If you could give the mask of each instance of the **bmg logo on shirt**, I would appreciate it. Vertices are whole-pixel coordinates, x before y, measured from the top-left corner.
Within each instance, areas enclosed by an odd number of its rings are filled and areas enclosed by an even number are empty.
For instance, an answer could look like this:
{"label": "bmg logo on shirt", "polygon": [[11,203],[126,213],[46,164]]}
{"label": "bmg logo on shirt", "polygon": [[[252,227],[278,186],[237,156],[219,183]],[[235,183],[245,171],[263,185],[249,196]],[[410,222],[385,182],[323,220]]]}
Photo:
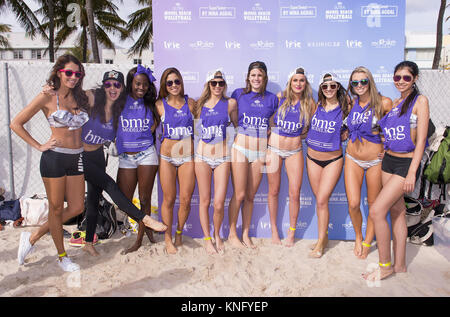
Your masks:
{"label": "bmg logo on shirt", "polygon": [[255,128],[267,129],[268,127],[268,119],[259,117],[247,116],[245,112],[243,114],[243,119],[242,121],[245,126]]}
{"label": "bmg logo on shirt", "polygon": [[217,125],[206,127],[202,125],[202,137],[204,138],[219,137],[223,137],[222,129],[224,128],[224,125],[222,124],[218,125]]}
{"label": "bmg logo on shirt", "polygon": [[284,131],[297,131],[302,128],[302,124],[303,123],[284,120],[278,117],[276,125]]}
{"label": "bmg logo on shirt", "polygon": [[330,134],[335,132],[335,127],[336,123],[335,121],[331,121],[319,119],[316,118],[316,114],[315,114],[312,119],[311,124],[311,129],[312,129],[319,132],[326,133],[330,133]]}
{"label": "bmg logo on shirt", "polygon": [[405,126],[396,126],[398,127],[384,128],[384,135],[386,140],[393,141],[397,140],[398,141],[404,140],[406,136],[404,132],[405,128]]}
{"label": "bmg logo on shirt", "polygon": [[372,112],[372,110],[361,113],[355,112],[353,114],[352,121],[351,119],[352,124],[356,124],[367,123],[370,116]]}
{"label": "bmg logo on shirt", "polygon": [[150,129],[149,122],[150,124],[150,119],[142,119],[138,118],[136,119],[131,119],[123,118],[123,116],[120,116],[120,121],[123,133],[124,132],[145,132],[149,130]]}
{"label": "bmg logo on shirt", "polygon": [[166,123],[164,128],[166,129],[168,135],[172,138],[176,138],[182,136],[189,136],[193,134],[193,130],[192,126],[186,126],[188,127],[183,126],[179,127],[170,127],[170,125]]}

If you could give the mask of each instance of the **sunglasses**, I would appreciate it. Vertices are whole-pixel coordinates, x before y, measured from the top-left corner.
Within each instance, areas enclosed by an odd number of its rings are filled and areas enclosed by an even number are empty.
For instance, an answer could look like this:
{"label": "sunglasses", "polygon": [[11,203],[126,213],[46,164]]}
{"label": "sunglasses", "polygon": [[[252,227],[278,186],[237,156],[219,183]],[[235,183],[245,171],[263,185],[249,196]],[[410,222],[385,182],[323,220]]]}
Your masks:
{"label": "sunglasses", "polygon": [[105,88],[111,88],[109,87],[113,86],[118,89],[120,89],[122,86],[123,85],[119,82],[110,82],[106,81],[108,82],[104,82],[104,84],[103,84]]}
{"label": "sunglasses", "polygon": [[362,87],[363,86],[367,86],[369,84],[369,80],[366,78],[367,79],[363,79],[359,81],[355,80],[351,81],[350,83],[352,87],[357,87],[360,83]]}
{"label": "sunglasses", "polygon": [[170,80],[166,82],[166,84],[169,88],[170,87],[174,84],[178,86],[179,85],[181,85],[181,81],[178,79],[173,80],[175,81]]}
{"label": "sunglasses", "polygon": [[336,84],[322,84],[321,86],[322,90],[331,89],[333,90],[337,88],[338,85]]}
{"label": "sunglasses", "polygon": [[81,72],[72,71],[72,70],[61,69],[58,71],[63,72],[64,72],[67,77],[72,77],[74,73],[75,75],[76,78],[81,78],[83,75],[83,73]]}
{"label": "sunglasses", "polygon": [[210,83],[212,87],[216,87],[218,85],[220,87],[224,87],[225,85],[225,81],[210,81]]}
{"label": "sunglasses", "polygon": [[411,82],[412,80],[412,76],[406,75],[402,76],[398,75],[394,75],[396,76],[393,76],[393,80],[394,82],[398,82],[403,78],[404,81],[407,82]]}

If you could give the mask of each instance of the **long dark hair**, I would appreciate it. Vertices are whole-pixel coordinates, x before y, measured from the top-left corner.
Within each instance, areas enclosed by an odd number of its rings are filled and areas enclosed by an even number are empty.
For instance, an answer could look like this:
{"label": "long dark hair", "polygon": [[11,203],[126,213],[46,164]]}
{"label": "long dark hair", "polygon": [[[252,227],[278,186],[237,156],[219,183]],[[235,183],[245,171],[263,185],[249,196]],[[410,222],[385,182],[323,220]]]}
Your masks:
{"label": "long dark hair", "polygon": [[170,67],[165,70],[161,76],[160,84],[160,88],[158,98],[159,99],[161,100],[169,95],[166,84],[167,83],[167,79],[170,74],[176,74],[179,79],[181,83],[181,86],[180,95],[184,97],[184,84],[182,76],[179,70],[173,67]]}
{"label": "long dark hair", "polygon": [[[337,98],[342,111],[343,117],[343,118],[347,117],[349,111],[348,107],[349,103],[349,99],[347,95],[347,91],[346,90],[340,83],[336,82],[338,85],[337,95],[336,96]],[[323,93],[321,88],[319,85],[318,96],[318,104],[320,104],[323,106],[326,100],[326,98]],[[332,77],[330,76],[332,75],[328,76],[325,75],[324,78],[328,77]]]}
{"label": "long dark hair", "polygon": [[[400,116],[406,113],[411,105],[413,100],[417,97],[416,96],[420,94],[419,89],[418,89],[416,84],[414,83],[412,89],[413,87],[413,91],[408,95],[404,101],[401,110],[399,117]],[[417,76],[419,75],[419,69],[417,64],[411,61],[404,61],[402,62],[401,62],[395,67],[394,74],[399,70],[403,68],[407,68],[409,72],[413,75],[413,79]]]}
{"label": "long dark hair", "polygon": [[242,94],[246,94],[251,93],[252,89],[249,78],[250,74],[250,73],[253,69],[257,69],[261,71],[263,75],[263,84],[262,84],[260,92],[257,94],[259,95],[263,98],[266,91],[267,86],[268,82],[268,77],[266,65],[262,62],[257,61],[255,62],[250,63],[247,74],[246,79],[246,87],[243,89]]}
{"label": "long dark hair", "polygon": [[[149,82],[149,87],[146,93],[143,98],[145,107],[152,112],[153,117],[155,122],[157,127],[160,122],[160,118],[157,112],[155,104],[157,97],[157,90],[155,86],[148,76],[144,74],[147,78]],[[131,96],[132,92],[132,83],[134,78],[137,71],[137,67],[133,67],[128,73],[126,79],[126,94]],[[125,104],[123,104],[121,110],[123,110]]]}
{"label": "long dark hair", "polygon": [[[106,123],[105,104],[106,106],[106,92],[102,84],[93,90],[94,96],[94,106],[90,109],[89,116],[94,119],[99,115],[101,123]],[[123,109],[126,102],[127,96],[126,88],[125,90],[124,88],[119,96],[114,102],[112,106],[113,122],[113,126],[116,131],[118,126],[119,117]]]}
{"label": "long dark hair", "polygon": [[57,91],[61,86],[61,81],[57,74],[60,69],[64,69],[65,65],[71,62],[77,65],[80,71],[83,75],[78,81],[75,87],[70,90],[78,107],[86,111],[89,109],[88,103],[89,104],[88,98],[84,90],[82,89],[84,76],[85,75],[84,68],[80,61],[74,56],[69,54],[66,54],[59,57],[56,61],[47,80],[47,84],[52,86]]}

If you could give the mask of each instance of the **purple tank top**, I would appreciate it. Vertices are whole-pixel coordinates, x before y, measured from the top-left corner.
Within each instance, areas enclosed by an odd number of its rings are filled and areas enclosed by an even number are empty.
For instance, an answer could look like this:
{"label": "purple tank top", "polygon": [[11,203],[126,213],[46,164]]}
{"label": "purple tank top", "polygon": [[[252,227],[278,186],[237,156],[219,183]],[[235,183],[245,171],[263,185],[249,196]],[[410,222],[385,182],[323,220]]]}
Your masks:
{"label": "purple tank top", "polygon": [[119,118],[116,143],[117,149],[119,154],[125,152],[140,152],[150,147],[154,142],[153,135],[151,131],[151,128],[154,123],[153,115],[152,111],[145,106],[142,98],[135,100],[131,97],[127,96],[126,104]]}
{"label": "purple tank top", "polygon": [[112,119],[106,123],[102,123],[100,120],[100,115],[95,118],[90,117],[87,123],[83,125],[82,130],[82,142],[89,144],[103,144],[108,141],[114,141],[116,135],[116,131],[114,130],[113,125]]}
{"label": "purple tank top", "polygon": [[228,125],[230,120],[228,114],[228,99],[223,98],[212,108],[210,108],[203,106],[201,112],[200,116],[200,120],[201,138],[203,142],[215,144],[223,141],[226,137],[226,129]]}
{"label": "purple tank top", "polygon": [[310,127],[306,140],[307,145],[313,149],[322,152],[332,152],[340,149],[341,145],[341,141],[342,115],[342,111],[340,105],[328,112],[319,104],[311,120]]}
{"label": "purple tank top", "polygon": [[359,103],[359,97],[355,102],[355,103],[350,112],[347,119],[347,124],[349,132],[349,137],[354,143],[357,138],[362,142],[362,137],[372,143],[381,144],[381,138],[379,134],[372,134],[372,125],[374,118],[374,113],[373,109],[368,109],[369,104],[362,108]]}
{"label": "purple tank top", "polygon": [[169,105],[165,99],[162,99],[164,108],[164,114],[161,119],[163,131],[161,142],[165,139],[180,140],[184,138],[193,136],[193,116],[189,108],[188,101],[188,97],[189,96],[185,95],[185,103],[179,110]]}
{"label": "purple tank top", "polygon": [[417,95],[404,115],[399,116],[403,104],[405,99],[398,105],[394,108],[379,121],[380,126],[385,139],[384,144],[384,149],[400,153],[408,153],[414,151],[415,145],[412,141],[411,136],[410,119],[414,105],[417,99],[418,95]]}
{"label": "purple tank top", "polygon": [[276,95],[266,90],[263,97],[254,92],[243,94],[243,89],[241,88],[234,91],[231,97],[237,100],[238,110],[238,133],[254,137],[262,138],[261,137],[267,138],[267,132],[269,125],[269,120],[270,118],[276,110],[278,105],[278,99]]}
{"label": "purple tank top", "polygon": [[[304,124],[305,122],[303,117],[302,122],[299,121],[300,115],[300,100],[297,104],[293,105],[287,107],[286,112],[283,119],[281,109],[279,107],[274,116],[274,122],[275,126],[271,128],[271,131],[281,136],[292,137],[297,137],[301,135],[303,130]],[[280,99],[280,105],[282,105],[286,98]]]}

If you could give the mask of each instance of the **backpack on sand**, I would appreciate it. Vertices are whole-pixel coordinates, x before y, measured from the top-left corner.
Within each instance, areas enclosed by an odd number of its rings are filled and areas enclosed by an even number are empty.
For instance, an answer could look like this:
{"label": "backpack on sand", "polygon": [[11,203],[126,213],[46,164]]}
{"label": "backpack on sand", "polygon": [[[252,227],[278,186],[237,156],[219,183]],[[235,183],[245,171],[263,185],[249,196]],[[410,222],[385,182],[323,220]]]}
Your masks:
{"label": "backpack on sand", "polygon": [[428,198],[432,197],[431,196],[431,189],[433,184],[439,184],[441,191],[440,196],[441,202],[446,200],[445,194],[446,184],[450,183],[450,126],[446,126],[443,136],[437,151],[432,152],[424,166],[422,175],[420,197],[423,198],[424,196],[425,184],[425,180],[428,180],[430,183],[428,191]]}
{"label": "backpack on sand", "polygon": [[433,231],[432,221],[433,217],[450,217],[450,213],[444,213],[445,208],[445,204],[441,204],[431,210],[427,217],[419,223],[411,227],[408,227],[408,234],[409,242],[414,244],[431,246],[434,244]]}
{"label": "backpack on sand", "polygon": [[[99,201],[99,205],[96,229],[95,232],[99,239],[109,239],[116,231],[118,226],[116,216],[115,207],[102,196],[101,196]],[[79,219],[77,227],[78,227],[78,230],[85,231],[86,229],[86,207],[85,210]]]}

